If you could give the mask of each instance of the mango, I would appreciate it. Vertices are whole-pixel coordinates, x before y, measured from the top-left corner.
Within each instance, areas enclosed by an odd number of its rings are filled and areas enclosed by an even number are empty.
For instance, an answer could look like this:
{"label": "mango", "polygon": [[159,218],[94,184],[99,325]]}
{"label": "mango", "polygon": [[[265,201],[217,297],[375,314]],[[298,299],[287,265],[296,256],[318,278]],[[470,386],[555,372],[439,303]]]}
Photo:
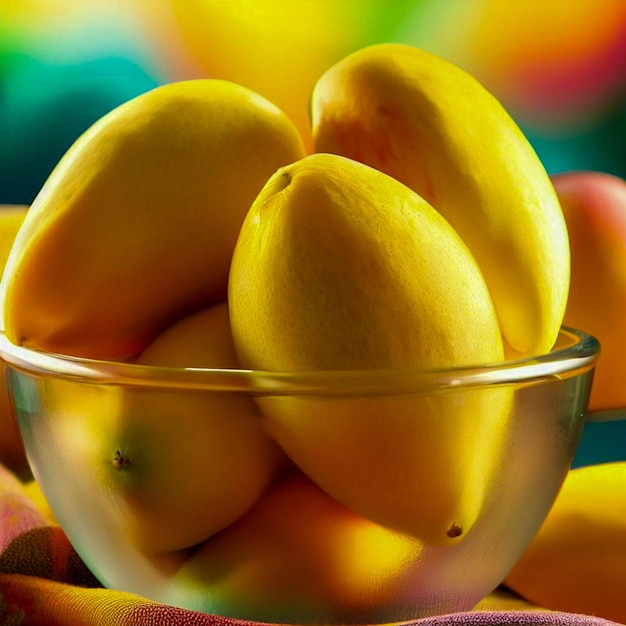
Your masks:
{"label": "mango", "polygon": [[[393,370],[400,372],[497,362],[503,359],[503,344],[493,303],[476,262],[455,231],[427,202],[395,179],[356,161],[331,154],[313,154],[273,174],[245,218],[232,260],[229,287],[229,308],[235,349],[242,367],[268,371]],[[432,543],[454,543],[470,530],[479,514],[492,463],[497,456],[508,409],[508,391],[500,389],[427,395],[370,396],[356,385],[354,396],[308,395],[285,397],[268,395],[256,399],[267,421],[267,429],[294,462],[332,497],[370,520]]]}
{"label": "mango", "polygon": [[488,285],[511,356],[546,353],[553,347],[565,312],[569,278],[569,256],[567,232],[559,204],[546,171],[526,138],[496,98],[464,70],[418,48],[401,44],[377,44],[352,53],[327,70],[315,84],[311,97],[311,122],[315,151],[340,154],[370,165],[398,179],[418,193],[450,222],[473,253]]}
{"label": "mango", "polygon": [[626,605],[623,600],[626,583],[626,462],[620,461],[577,468],[570,471],[552,508],[537,534],[505,580],[505,584],[526,599],[547,609],[593,615],[620,623],[626,622]]}
{"label": "mango", "polygon": [[596,364],[589,405],[589,410],[608,410],[626,407],[626,364],[623,353],[626,340],[626,182],[618,176],[592,171],[573,171],[552,175],[552,181],[561,204],[569,233],[571,253],[571,279],[569,296],[564,321],[566,325],[585,330],[598,338],[601,344],[601,351]]}
{"label": "mango", "polygon": [[165,601],[210,613],[262,622],[281,623],[345,623],[345,618],[367,624],[380,616],[380,606],[394,606],[398,616],[414,616],[414,574],[410,564],[420,555],[423,546],[418,542],[385,529],[358,516],[333,500],[300,472],[292,472],[274,485],[249,513],[232,526],[203,543],[171,579],[171,594]]}
{"label": "mango", "polygon": [[[74,411],[82,416],[67,422],[67,434],[84,470],[95,472],[94,484],[100,485],[115,510],[121,510],[120,526],[145,555],[150,556],[189,548],[229,526],[253,506],[286,463],[282,450],[265,434],[255,403],[249,398],[201,391],[132,387],[122,389],[109,399],[74,392],[74,398],[65,398],[66,406],[81,402]],[[227,305],[221,304],[185,318],[163,332],[137,359],[137,363],[158,368],[179,367],[238,368],[230,333]]]}
{"label": "mango", "polygon": [[[4,363],[0,362],[0,462],[15,471],[20,473],[25,472],[27,465],[26,459],[17,424],[13,414],[6,386]],[[4,271],[10,251],[19,230],[24,222],[28,209],[26,205],[0,205],[0,271]]]}
{"label": "mango", "polygon": [[282,111],[259,95],[239,85],[217,79],[197,79],[160,86],[121,105],[92,125],[67,151],[35,199],[13,248],[1,287],[6,335],[13,343],[47,351],[103,359],[124,359],[143,350],[161,331],[186,314],[225,300],[230,259],[243,217],[271,173],[302,156],[304,148],[295,127]]}

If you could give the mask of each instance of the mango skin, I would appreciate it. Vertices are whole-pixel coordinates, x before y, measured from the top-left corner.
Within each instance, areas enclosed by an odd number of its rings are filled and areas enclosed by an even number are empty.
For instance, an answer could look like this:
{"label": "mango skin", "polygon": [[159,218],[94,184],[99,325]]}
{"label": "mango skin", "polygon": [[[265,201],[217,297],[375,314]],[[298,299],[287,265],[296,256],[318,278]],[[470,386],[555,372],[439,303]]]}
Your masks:
{"label": "mango skin", "polygon": [[439,57],[405,44],[377,44],[352,53],[322,74],[311,94],[311,122],[315,151],[340,154],[365,163],[399,179],[424,198],[451,223],[474,254],[492,295],[504,337],[512,349],[511,356],[545,353],[552,348],[564,315],[569,283],[569,254],[567,233],[560,207],[546,171],[528,141],[498,101],[470,75]]}
{"label": "mango skin", "polygon": [[[25,473],[28,467],[17,423],[14,417],[9,398],[5,377],[5,364],[0,361],[0,463],[19,473]],[[11,248],[27,214],[28,206],[22,205],[0,205],[0,270],[4,270]]]}
{"label": "mango skin", "polygon": [[411,616],[415,610],[412,589],[416,583],[411,563],[418,558],[423,547],[419,542],[390,531],[360,517],[333,500],[300,472],[294,471],[276,482],[248,514],[221,533],[203,543],[184,563],[170,581],[171,595],[164,601],[206,612],[259,622],[282,623],[346,623],[346,619],[367,623],[377,616],[381,606],[393,606],[400,615]]}
{"label": "mango skin", "polygon": [[[75,406],[76,415],[67,420],[67,438],[84,472],[94,472],[93,484],[101,486],[103,497],[110,500],[112,509],[120,511],[119,526],[143,554],[149,557],[190,548],[229,526],[252,508],[287,462],[286,458],[274,441],[264,432],[256,405],[250,398],[197,392],[144,388],[122,388],[114,395],[90,395],[72,386],[65,400],[67,406]],[[227,305],[220,304],[185,318],[163,332],[137,359],[137,364],[159,367],[239,368],[230,334]]]}
{"label": "mango skin", "polygon": [[243,217],[266,180],[277,168],[302,157],[304,148],[294,125],[275,105],[242,86],[222,80],[198,79],[165,85],[143,94],[113,110],[88,129],[65,154],[34,201],[8,261],[2,287],[5,331],[11,342],[46,351],[103,359],[124,359],[143,350],[157,334],[180,317],[225,299],[230,259]]}
{"label": "mango skin", "polygon": [[589,410],[606,410],[626,407],[626,362],[624,358],[626,339],[626,182],[620,177],[600,172],[587,171],[572,171],[552,175],[552,181],[561,204],[568,228],[571,252],[571,282],[564,323],[569,326],[582,329],[598,338],[601,344],[601,352],[596,363],[589,405]]}
{"label": "mango skin", "polygon": [[[448,223],[418,195],[394,179],[363,164],[335,155],[316,153],[278,171],[270,179],[251,208],[242,227],[233,258],[229,286],[229,305],[234,344],[242,367],[260,370],[297,371],[383,369],[409,370],[430,369],[495,362],[503,359],[502,338],[488,290],[471,254]],[[448,395],[369,397],[261,397],[257,400],[267,420],[267,429],[296,464],[335,499],[372,521],[431,543],[453,543],[469,531],[478,516],[509,408],[506,389]]]}
{"label": "mango skin", "polygon": [[597,616],[620,623],[626,622],[626,606],[624,602],[624,589],[626,585],[626,518],[624,514],[626,505],[626,461],[577,468],[570,471],[552,508],[537,534],[503,583],[526,599],[546,609]]}

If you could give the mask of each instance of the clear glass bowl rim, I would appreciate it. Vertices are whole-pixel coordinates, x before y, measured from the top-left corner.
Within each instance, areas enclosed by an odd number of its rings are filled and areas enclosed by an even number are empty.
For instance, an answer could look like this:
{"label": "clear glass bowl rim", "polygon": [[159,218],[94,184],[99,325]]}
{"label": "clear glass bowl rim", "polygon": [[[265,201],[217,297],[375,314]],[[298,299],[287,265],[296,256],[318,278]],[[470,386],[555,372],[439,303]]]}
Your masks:
{"label": "clear glass bowl rim", "polygon": [[472,387],[503,385],[525,386],[555,378],[564,379],[579,375],[592,368],[599,352],[600,346],[596,338],[582,331],[562,326],[555,348],[544,355],[484,365],[433,370],[360,370],[284,372],[272,372],[232,369],[213,369],[145,366],[132,363],[96,360],[37,351],[12,344],[4,333],[0,333],[0,358],[15,369],[35,376],[61,378],[95,384],[171,389],[182,389],[263,395],[323,395],[338,396],[393,395],[405,393],[428,393]]}

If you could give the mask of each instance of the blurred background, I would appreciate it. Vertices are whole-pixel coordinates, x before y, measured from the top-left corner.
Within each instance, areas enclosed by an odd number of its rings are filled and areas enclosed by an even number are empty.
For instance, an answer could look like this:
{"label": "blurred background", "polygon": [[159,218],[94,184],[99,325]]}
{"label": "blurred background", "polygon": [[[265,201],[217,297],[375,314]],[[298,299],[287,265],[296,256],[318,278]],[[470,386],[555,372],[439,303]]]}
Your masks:
{"label": "blurred background", "polygon": [[626,0],[291,0],[88,0],[0,0],[0,203],[30,203],[62,154],[83,130],[109,110],[144,91],[167,82],[198,77],[220,77],[242,83],[275,102],[289,114],[308,141],[307,98],[316,79],[328,67],[353,50],[372,43],[391,41],[413,44],[435,53],[470,71],[499,98],[529,137],[550,173],[572,169],[593,169],[626,176]]}

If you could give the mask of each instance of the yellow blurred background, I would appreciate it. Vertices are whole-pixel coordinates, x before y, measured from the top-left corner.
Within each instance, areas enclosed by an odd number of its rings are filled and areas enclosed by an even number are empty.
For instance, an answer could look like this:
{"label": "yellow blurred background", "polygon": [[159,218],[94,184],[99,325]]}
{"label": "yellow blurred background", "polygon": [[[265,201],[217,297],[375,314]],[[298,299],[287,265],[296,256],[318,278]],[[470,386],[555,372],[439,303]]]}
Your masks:
{"label": "yellow blurred background", "polygon": [[409,43],[432,51],[470,71],[500,99],[523,128],[551,173],[569,169],[593,169],[626,175],[626,2],[622,0],[345,0],[135,0],[92,0],[83,3],[70,0],[0,0],[0,203],[29,203],[62,153],[85,128],[111,108],[159,84],[196,77],[220,77],[247,85],[279,105],[292,117],[308,143],[308,100],[311,88],[322,72],[349,52],[369,44],[387,41]]}

